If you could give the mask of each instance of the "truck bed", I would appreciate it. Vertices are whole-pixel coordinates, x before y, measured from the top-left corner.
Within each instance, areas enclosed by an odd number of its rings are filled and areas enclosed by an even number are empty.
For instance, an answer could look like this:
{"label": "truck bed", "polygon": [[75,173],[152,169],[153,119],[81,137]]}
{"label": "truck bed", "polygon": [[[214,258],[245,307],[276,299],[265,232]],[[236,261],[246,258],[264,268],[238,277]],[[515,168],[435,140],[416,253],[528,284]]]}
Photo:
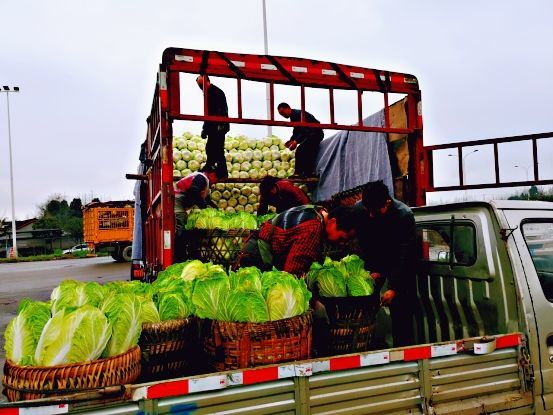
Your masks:
{"label": "truck bed", "polygon": [[[226,372],[121,387],[72,396],[73,400],[86,399],[81,402],[46,400],[0,406],[0,415],[11,414],[101,413],[106,414],[294,414],[470,414],[474,413],[527,414],[534,413],[531,389],[524,365],[525,339],[520,332],[496,336],[487,354],[478,355],[473,353],[481,346],[477,338],[403,348],[361,353]],[[121,395],[109,404],[97,400],[98,396],[110,397],[113,393]]]}

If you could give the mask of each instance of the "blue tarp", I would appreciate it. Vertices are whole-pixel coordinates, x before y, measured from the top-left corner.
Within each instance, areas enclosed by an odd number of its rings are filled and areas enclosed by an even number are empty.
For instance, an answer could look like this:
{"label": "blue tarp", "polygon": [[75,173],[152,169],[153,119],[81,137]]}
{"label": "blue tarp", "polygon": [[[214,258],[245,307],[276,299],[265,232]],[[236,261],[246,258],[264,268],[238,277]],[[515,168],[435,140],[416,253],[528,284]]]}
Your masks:
{"label": "blue tarp", "polygon": [[[387,146],[387,137],[386,133],[349,131],[341,131],[321,142],[316,171],[319,175],[320,180],[312,195],[315,202],[328,200],[337,193],[348,190],[371,181],[383,180],[393,196],[393,182]],[[364,119],[364,125],[382,127],[384,126],[384,112],[381,111]]]}

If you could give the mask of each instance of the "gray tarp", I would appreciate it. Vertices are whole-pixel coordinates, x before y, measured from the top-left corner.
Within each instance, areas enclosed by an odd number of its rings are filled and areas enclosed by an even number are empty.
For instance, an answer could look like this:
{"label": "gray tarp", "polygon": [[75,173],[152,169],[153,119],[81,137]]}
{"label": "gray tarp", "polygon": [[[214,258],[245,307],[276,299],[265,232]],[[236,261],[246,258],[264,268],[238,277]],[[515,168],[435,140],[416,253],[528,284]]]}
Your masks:
{"label": "gray tarp", "polygon": [[[135,199],[134,216],[134,228],[133,232],[132,255],[132,259],[141,260],[143,259],[142,244],[142,221],[141,198],[141,189],[142,180],[136,180],[135,186],[133,191]],[[144,166],[141,162],[137,170],[137,174],[143,174]]]}
{"label": "gray tarp", "polygon": [[[312,195],[315,202],[328,200],[337,193],[348,190],[371,181],[381,180],[386,184],[393,196],[393,183],[387,145],[387,138],[385,133],[346,131],[341,131],[321,142],[316,171],[319,175],[320,180]],[[364,125],[384,127],[384,112],[381,111],[364,119]]]}

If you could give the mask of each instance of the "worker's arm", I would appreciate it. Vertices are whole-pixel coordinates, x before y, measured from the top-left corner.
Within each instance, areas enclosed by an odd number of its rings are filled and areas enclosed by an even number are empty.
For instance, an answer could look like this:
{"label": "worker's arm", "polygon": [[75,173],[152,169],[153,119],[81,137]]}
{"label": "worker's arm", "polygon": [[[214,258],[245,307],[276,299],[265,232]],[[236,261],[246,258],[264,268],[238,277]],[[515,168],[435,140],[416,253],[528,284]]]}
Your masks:
{"label": "worker's arm", "polygon": [[257,216],[261,216],[267,214],[268,210],[268,203],[266,197],[265,197],[262,195],[261,194],[259,201],[259,206],[257,212]]}
{"label": "worker's arm", "polygon": [[299,206],[306,205],[310,203],[309,199],[305,193],[298,187],[293,184],[293,183],[286,180],[281,180],[278,184],[279,189],[281,193],[286,198],[290,201],[289,205]]}
{"label": "worker's arm", "polygon": [[284,265],[283,271],[288,272],[298,277],[300,277],[308,271],[312,263],[316,261],[320,256],[323,226],[318,219],[314,219],[305,222],[297,226],[298,231],[293,238],[294,239]]}

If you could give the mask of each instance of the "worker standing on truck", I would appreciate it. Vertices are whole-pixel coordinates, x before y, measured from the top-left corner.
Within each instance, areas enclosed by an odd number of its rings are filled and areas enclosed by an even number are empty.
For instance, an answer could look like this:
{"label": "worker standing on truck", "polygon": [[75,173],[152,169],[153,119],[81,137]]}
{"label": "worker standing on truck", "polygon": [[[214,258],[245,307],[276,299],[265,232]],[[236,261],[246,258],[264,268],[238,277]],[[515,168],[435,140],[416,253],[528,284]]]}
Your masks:
{"label": "worker standing on truck", "polygon": [[[294,127],[292,136],[289,141],[284,145],[291,150],[296,150],[295,159],[295,175],[303,177],[316,175],[315,171],[317,158],[321,141],[324,137],[323,129],[318,127]],[[289,104],[282,102],[277,107],[279,114],[293,122],[301,122],[301,110],[291,108]],[[305,122],[316,124],[321,124],[313,115],[304,110],[305,118]]]}
{"label": "worker standing on truck", "polygon": [[290,208],[309,204],[309,199],[305,193],[291,182],[290,181],[271,176],[267,176],[260,182],[260,196],[259,207],[257,213],[258,217],[267,213],[268,207],[270,205],[275,207],[278,214]]}
{"label": "worker standing on truck", "polygon": [[414,342],[413,319],[416,297],[416,229],[414,215],[408,206],[390,196],[387,186],[381,181],[367,183],[363,192],[362,199],[353,208],[357,217],[356,224],[357,234],[366,266],[371,271],[371,275],[376,281],[376,285],[380,290],[386,280],[388,285],[381,297],[381,305],[389,306],[392,320],[393,347],[410,345]]}
{"label": "worker standing on truck", "polygon": [[[228,171],[224,151],[225,135],[229,130],[229,123],[224,123],[209,121],[205,121],[202,128],[201,137],[207,139],[206,148],[207,160],[203,169],[208,170],[215,169],[219,178],[224,178],[228,177]],[[211,83],[207,75],[199,75],[196,80],[197,84],[204,92],[207,96],[207,115],[212,116],[221,116],[228,117],[228,108],[225,94],[221,89]]]}
{"label": "worker standing on truck", "polygon": [[291,208],[279,214],[265,223],[247,239],[239,255],[236,268],[240,267],[255,266],[263,270],[269,270],[275,267],[279,270],[288,272],[299,277],[303,276],[309,269],[312,263],[320,259],[323,243],[325,239],[331,242],[340,242],[348,240],[354,236],[354,216],[351,212],[352,208],[339,207],[329,212],[321,207],[309,205]]}

